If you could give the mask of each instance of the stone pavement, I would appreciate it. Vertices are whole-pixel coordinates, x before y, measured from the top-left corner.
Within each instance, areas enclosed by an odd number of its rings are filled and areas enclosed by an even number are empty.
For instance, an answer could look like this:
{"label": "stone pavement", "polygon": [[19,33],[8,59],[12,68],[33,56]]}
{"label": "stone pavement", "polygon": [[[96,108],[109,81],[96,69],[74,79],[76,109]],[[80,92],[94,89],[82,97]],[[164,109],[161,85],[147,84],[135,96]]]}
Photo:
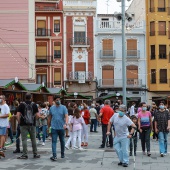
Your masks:
{"label": "stone pavement", "polygon": [[[66,150],[65,155],[66,157],[63,159],[60,158],[60,147],[59,143],[57,148],[58,152],[58,160],[55,162],[53,162],[49,159],[51,155],[51,142],[48,138],[45,146],[38,145],[38,150],[41,155],[41,159],[33,159],[30,141],[28,141],[29,158],[26,160],[19,160],[15,158],[21,154],[13,154],[12,151],[15,150],[15,144],[8,147],[6,153],[6,158],[0,158],[0,170],[23,170],[21,169],[28,170],[34,169],[49,170],[75,170],[73,169],[80,170],[107,170],[111,169],[115,170],[133,170],[134,166],[133,157],[130,157],[130,163],[128,169],[117,165],[118,159],[116,154],[113,149],[109,149],[107,148],[103,149],[99,149],[101,142],[101,128],[102,127],[98,128],[99,133],[89,133],[89,146],[84,151],[74,150]],[[151,140],[151,157],[149,157],[142,155],[140,141],[139,139],[138,144],[136,160],[136,170],[170,170],[170,158],[169,154],[165,157],[160,157],[158,147],[158,142]],[[103,156],[103,165],[101,164],[102,160]],[[170,137],[169,140],[170,142]]]}

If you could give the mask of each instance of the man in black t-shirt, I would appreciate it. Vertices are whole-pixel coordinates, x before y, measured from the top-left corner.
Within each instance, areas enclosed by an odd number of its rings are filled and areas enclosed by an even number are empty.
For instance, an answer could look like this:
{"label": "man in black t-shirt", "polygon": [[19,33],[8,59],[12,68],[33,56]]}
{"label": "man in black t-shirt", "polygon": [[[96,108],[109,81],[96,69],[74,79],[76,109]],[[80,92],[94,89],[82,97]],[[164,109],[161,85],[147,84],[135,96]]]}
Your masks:
{"label": "man in black t-shirt", "polygon": [[[17,158],[20,159],[26,159],[28,158],[27,151],[27,134],[30,134],[30,138],[32,143],[33,155],[34,158],[40,158],[40,155],[37,154],[36,136],[36,118],[38,118],[40,116],[38,112],[38,109],[36,104],[31,102],[31,95],[30,93],[26,93],[25,99],[26,99],[25,103],[21,103],[18,108],[17,117],[18,122],[20,125],[21,134],[22,140],[23,151],[23,155]],[[34,120],[33,124],[27,124],[24,118],[25,114],[25,106],[26,108],[25,104],[27,104],[27,105],[31,105],[33,112]]]}
{"label": "man in black t-shirt", "polygon": [[159,110],[155,113],[154,117],[155,123],[155,132],[158,133],[159,146],[160,152],[160,156],[163,157],[167,154],[168,137],[168,135],[170,128],[170,115],[169,111],[165,109],[165,104],[162,100],[159,105]]}

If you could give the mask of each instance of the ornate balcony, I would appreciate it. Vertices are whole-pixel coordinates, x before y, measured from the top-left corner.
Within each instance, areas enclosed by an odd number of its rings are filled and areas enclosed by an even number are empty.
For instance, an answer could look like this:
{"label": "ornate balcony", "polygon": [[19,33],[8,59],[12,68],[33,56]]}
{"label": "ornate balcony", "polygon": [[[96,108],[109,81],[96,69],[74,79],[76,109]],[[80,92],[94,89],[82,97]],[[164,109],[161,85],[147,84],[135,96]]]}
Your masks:
{"label": "ornate balcony", "polygon": [[87,81],[92,81],[93,79],[93,73],[91,72],[79,71],[75,71],[77,72],[69,72],[67,80],[68,79],[70,81],[80,81],[81,80],[86,82]]}
{"label": "ornate balcony", "polygon": [[70,46],[73,47],[90,47],[90,42],[89,38],[80,37],[78,38],[74,38],[70,39]]}
{"label": "ornate balcony", "polygon": [[35,7],[35,11],[38,12],[52,12],[61,11],[61,10],[58,6],[58,4],[54,4],[53,6],[40,6],[36,5]]}

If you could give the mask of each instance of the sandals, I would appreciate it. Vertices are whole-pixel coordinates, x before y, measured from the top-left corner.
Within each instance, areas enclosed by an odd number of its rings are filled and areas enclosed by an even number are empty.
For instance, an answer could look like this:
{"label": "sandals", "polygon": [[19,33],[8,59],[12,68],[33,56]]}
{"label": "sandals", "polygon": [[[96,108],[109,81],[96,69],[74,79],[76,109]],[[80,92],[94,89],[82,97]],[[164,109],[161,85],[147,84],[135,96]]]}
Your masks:
{"label": "sandals", "polygon": [[88,143],[85,143],[84,145],[85,147],[88,146]]}
{"label": "sandals", "polygon": [[5,156],[4,152],[0,151],[0,156],[5,157]]}
{"label": "sandals", "polygon": [[28,156],[26,155],[22,155],[19,157],[16,158],[18,159],[28,159]]}
{"label": "sandals", "polygon": [[83,143],[82,141],[81,146],[84,146],[84,142]]}

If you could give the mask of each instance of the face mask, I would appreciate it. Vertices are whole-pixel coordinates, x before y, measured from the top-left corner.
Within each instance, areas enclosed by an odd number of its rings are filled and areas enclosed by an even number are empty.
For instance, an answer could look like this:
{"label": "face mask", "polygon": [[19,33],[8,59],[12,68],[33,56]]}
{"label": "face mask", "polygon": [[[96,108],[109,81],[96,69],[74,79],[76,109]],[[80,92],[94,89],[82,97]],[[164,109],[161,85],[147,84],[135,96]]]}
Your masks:
{"label": "face mask", "polygon": [[123,117],[124,116],[124,112],[120,111],[118,111],[120,117]]}
{"label": "face mask", "polygon": [[162,105],[159,106],[160,109],[164,109],[164,106]]}
{"label": "face mask", "polygon": [[56,105],[60,105],[62,103],[60,101],[56,101]]}
{"label": "face mask", "polygon": [[0,104],[2,104],[2,99],[0,99]]}
{"label": "face mask", "polygon": [[81,106],[81,110],[85,109],[84,108],[84,106]]}
{"label": "face mask", "polygon": [[145,111],[147,110],[147,107],[142,107],[142,110]]}

